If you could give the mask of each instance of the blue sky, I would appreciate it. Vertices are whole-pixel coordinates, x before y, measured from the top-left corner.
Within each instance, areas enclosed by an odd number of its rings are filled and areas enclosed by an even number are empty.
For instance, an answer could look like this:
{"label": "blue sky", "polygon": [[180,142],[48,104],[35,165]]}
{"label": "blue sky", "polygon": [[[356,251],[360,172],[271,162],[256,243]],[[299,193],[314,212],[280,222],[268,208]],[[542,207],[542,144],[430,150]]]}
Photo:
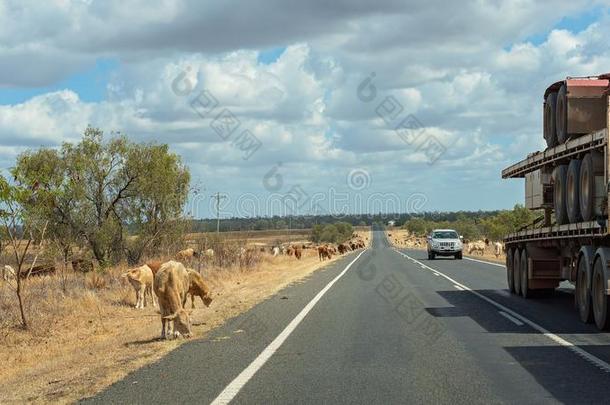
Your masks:
{"label": "blue sky", "polygon": [[[467,1],[460,5],[416,0],[401,9],[391,0],[358,6],[338,2],[335,9],[314,1],[296,11],[283,2],[269,1],[269,8],[235,0],[226,9],[204,1],[170,0],[133,20],[129,13],[138,7],[136,0],[119,3],[75,2],[63,7],[26,7],[20,15],[0,15],[0,38],[7,38],[0,59],[0,167],[10,167],[18,153],[28,148],[78,140],[79,134],[89,123],[108,132],[119,130],[139,141],[168,142],[207,189],[226,191],[235,207],[245,193],[255,195],[261,202],[270,195],[260,182],[272,165],[281,162],[285,188],[299,184],[311,194],[343,189],[354,198],[376,193],[394,193],[404,202],[417,193],[426,195],[426,210],[468,210],[509,208],[523,200],[523,185],[518,181],[501,181],[498,174],[502,168],[543,146],[541,134],[541,94],[546,85],[568,75],[596,74],[610,70],[610,49],[603,38],[608,38],[608,2],[591,1],[557,1],[552,8],[531,0],[519,3]],[[201,119],[190,107],[193,98],[204,89],[226,108],[264,145],[248,160],[231,141],[223,141],[210,127],[211,119]],[[380,103],[389,95],[400,103],[402,117],[411,114],[423,123],[427,141],[439,142],[446,151],[431,165],[423,148],[401,141],[392,125],[379,117]],[[359,87],[371,72],[377,73],[373,83],[377,97],[372,103],[358,96]],[[366,190],[356,190],[345,180],[353,170],[366,172],[369,181]],[[185,96],[171,90],[175,77],[187,77],[191,92]],[[197,216],[211,216],[209,201],[198,202]],[[225,216],[238,211],[233,206]]]}

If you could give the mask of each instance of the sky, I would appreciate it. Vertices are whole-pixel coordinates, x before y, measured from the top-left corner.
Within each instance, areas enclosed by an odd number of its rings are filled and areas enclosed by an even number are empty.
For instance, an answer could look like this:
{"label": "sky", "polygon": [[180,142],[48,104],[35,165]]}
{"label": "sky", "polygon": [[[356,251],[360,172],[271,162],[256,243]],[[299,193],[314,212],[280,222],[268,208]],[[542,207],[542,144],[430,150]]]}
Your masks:
{"label": "sky", "polygon": [[567,76],[594,75],[610,71],[610,1],[541,1],[528,0],[420,1],[285,1],[98,0],[0,1],[0,170],[11,168],[18,154],[28,149],[59,146],[64,142],[77,142],[88,125],[101,128],[109,137],[119,131],[137,142],[166,142],[191,170],[192,190],[186,212],[199,219],[216,216],[215,193],[221,193],[220,208],[222,217],[324,213],[331,214],[506,209],[523,202],[523,180],[502,180],[499,171],[545,145],[542,136],[542,97],[546,86]]}

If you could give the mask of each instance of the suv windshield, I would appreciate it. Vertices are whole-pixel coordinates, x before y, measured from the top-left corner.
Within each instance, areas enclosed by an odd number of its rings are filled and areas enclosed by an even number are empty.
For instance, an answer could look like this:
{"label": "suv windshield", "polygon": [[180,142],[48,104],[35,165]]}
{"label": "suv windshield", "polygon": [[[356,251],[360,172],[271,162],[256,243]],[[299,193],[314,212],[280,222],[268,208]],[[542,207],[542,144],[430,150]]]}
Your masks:
{"label": "suv windshield", "polygon": [[435,231],[437,232],[433,232],[432,237],[434,239],[459,239],[458,234],[454,231]]}

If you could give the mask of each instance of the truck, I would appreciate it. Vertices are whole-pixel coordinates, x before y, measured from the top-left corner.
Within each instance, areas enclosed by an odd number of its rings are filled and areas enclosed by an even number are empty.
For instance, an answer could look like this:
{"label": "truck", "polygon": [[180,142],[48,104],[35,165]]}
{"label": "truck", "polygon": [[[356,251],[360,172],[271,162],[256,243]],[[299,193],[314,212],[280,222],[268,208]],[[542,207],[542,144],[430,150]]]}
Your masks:
{"label": "truck", "polygon": [[597,76],[570,77],[552,84],[546,89],[543,99],[543,135],[547,149],[528,154],[526,158],[502,170],[502,178],[525,178],[525,207],[540,213],[539,217],[531,224],[505,237],[507,283],[511,293],[527,299],[539,296],[542,292],[555,290],[561,282],[567,281],[574,285],[574,301],[581,321],[595,324],[600,331],[610,329],[610,234],[608,228],[609,197],[610,187],[608,182],[610,135],[610,73]]}

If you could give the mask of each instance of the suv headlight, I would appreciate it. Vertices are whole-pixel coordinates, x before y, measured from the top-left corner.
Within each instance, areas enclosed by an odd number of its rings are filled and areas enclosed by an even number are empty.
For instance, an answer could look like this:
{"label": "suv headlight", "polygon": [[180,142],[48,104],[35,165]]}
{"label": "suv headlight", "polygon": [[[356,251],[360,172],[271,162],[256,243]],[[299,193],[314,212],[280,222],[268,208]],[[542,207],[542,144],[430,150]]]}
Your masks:
{"label": "suv headlight", "polygon": [[432,247],[436,248],[440,246],[439,242],[433,240],[432,243]]}

